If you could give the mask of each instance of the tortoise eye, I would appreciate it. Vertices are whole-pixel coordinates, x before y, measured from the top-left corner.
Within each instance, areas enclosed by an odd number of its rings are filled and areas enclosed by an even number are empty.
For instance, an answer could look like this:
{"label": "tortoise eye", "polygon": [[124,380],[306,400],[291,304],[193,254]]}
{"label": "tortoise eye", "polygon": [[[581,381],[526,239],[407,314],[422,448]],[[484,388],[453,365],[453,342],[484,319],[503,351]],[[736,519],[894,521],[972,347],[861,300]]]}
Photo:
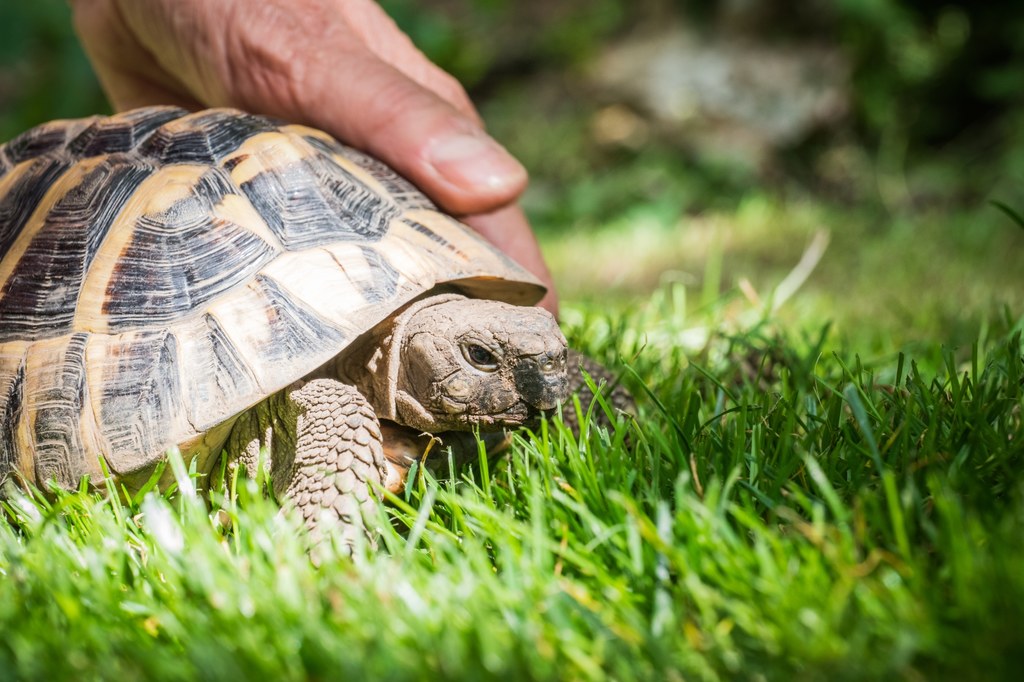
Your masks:
{"label": "tortoise eye", "polygon": [[484,371],[493,371],[497,369],[498,361],[494,354],[482,346],[475,344],[467,344],[462,346],[463,354],[467,361],[475,367]]}

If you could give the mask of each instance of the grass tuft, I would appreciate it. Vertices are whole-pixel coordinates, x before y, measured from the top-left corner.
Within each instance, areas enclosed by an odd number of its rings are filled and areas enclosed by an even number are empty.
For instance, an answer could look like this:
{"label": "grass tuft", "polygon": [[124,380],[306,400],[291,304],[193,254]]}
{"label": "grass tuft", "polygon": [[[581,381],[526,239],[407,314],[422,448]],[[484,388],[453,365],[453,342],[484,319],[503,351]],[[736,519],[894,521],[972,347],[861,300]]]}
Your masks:
{"label": "grass tuft", "polygon": [[556,420],[516,436],[510,456],[438,479],[422,470],[407,491],[379,508],[379,550],[327,547],[319,569],[308,560],[301,525],[265,495],[263,485],[225,470],[208,501],[194,493],[194,474],[173,458],[174,492],[100,497],[82,491],[19,495],[2,504],[9,521],[0,528],[0,679],[346,679],[831,679],[1008,677],[1024,641],[1024,428],[1022,422],[1024,355],[1019,325],[1000,339],[989,333],[967,355],[948,349],[872,361],[828,347],[829,332],[789,338],[760,323],[745,331],[708,334],[703,344],[689,345],[681,293],[671,287],[616,320],[582,307],[569,313],[569,335],[599,359],[622,359],[641,410],[636,417],[614,415],[611,429],[584,414],[579,437]]}

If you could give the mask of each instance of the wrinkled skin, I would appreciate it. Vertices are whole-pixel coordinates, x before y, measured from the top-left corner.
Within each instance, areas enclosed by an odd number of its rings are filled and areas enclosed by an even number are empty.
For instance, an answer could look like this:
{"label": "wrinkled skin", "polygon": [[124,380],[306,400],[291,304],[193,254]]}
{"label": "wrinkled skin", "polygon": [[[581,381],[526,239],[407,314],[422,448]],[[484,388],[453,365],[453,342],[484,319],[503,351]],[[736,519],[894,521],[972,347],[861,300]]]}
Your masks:
{"label": "wrinkled skin", "polygon": [[514,203],[527,185],[526,170],[485,132],[480,118],[459,82],[430,62],[372,0],[364,0],[71,0],[76,30],[108,96],[118,110],[157,104],[175,104],[192,109],[228,105],[317,127],[381,159],[409,179],[448,212],[459,216],[542,280],[550,291],[540,304],[555,313],[557,304],[552,280],[534,236],[519,207]]}
{"label": "wrinkled skin", "polygon": [[570,388],[566,342],[553,316],[543,309],[511,305],[497,301],[468,299],[459,295],[445,294],[418,301],[359,340],[332,364],[317,373],[355,385],[375,409],[379,417],[422,432],[437,434],[448,431],[497,431],[527,424],[568,396]]}

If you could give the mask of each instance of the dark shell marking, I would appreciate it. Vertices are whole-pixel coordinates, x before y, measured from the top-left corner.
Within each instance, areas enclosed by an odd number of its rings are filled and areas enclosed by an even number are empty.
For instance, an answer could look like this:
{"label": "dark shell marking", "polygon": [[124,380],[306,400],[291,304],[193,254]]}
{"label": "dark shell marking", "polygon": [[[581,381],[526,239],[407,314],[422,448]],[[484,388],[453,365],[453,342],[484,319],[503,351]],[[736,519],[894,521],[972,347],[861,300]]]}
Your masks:
{"label": "dark shell marking", "polygon": [[523,304],[536,301],[542,291],[533,278],[465,227],[437,212],[427,198],[381,162],[341,145],[322,132],[226,109],[193,113],[162,106],[112,116],[44,124],[0,147],[0,478],[16,470],[31,480],[74,485],[82,475],[98,475],[98,456],[105,456],[113,471],[125,476],[154,464],[169,447],[195,445],[206,432],[327,362],[358,336],[415,297],[445,282],[471,293]]}
{"label": "dark shell marking", "polygon": [[77,427],[84,402],[87,398],[85,349],[88,334],[76,333],[67,338],[67,343],[45,343],[48,353],[31,355],[29,360],[35,360],[38,365],[29,364],[25,371],[45,380],[33,382],[25,395],[26,409],[32,415],[31,427],[36,473],[39,480],[54,480],[66,487],[76,486],[81,471],[85,468],[85,449]]}
{"label": "dark shell marking", "polygon": [[[401,209],[390,197],[378,195],[326,155],[304,158],[286,172],[272,167],[241,183],[241,190],[287,250],[303,249],[338,240],[339,236],[356,241],[378,241],[388,229],[391,221],[400,215]],[[325,221],[336,221],[335,230],[325,225]]]}
{"label": "dark shell marking", "polygon": [[18,454],[15,446],[16,428],[20,422],[22,414],[23,388],[25,372],[23,357],[18,364],[4,363],[4,371],[0,371],[0,437],[0,478],[9,473],[18,469]]}
{"label": "dark shell marking", "polygon": [[116,117],[98,118],[68,143],[67,150],[70,155],[76,158],[86,158],[92,156],[132,151],[156,129],[163,124],[180,117],[181,111],[173,108],[150,108],[128,112]]}
{"label": "dark shell marking", "polygon": [[82,282],[99,247],[120,211],[142,179],[155,170],[128,157],[112,156],[95,166],[56,201],[0,290],[0,343],[17,339],[33,340],[71,333],[79,289],[74,283]]}
{"label": "dark shell marking", "polygon": [[190,196],[176,202],[165,211],[146,215],[139,219],[107,282],[103,309],[111,331],[124,331],[158,322],[168,323],[187,315],[219,295],[249,280],[278,253],[274,247],[243,226],[216,216],[213,209],[226,195],[235,193],[227,175],[215,168],[203,174],[193,186]]}

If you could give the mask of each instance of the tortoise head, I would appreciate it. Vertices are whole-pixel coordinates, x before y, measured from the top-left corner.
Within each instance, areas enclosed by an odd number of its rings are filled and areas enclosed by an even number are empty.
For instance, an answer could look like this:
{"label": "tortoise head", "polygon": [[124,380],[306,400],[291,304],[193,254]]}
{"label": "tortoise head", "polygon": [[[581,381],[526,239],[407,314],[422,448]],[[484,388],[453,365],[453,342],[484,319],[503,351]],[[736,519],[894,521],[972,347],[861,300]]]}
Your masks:
{"label": "tortoise head", "polygon": [[541,308],[510,305],[502,302],[445,295],[412,310],[404,322],[403,329],[391,339],[401,347],[390,349],[398,361],[398,371],[392,375],[395,419],[411,427],[430,432],[478,429],[488,431],[526,424],[568,396],[567,347],[565,339],[552,315]]}

